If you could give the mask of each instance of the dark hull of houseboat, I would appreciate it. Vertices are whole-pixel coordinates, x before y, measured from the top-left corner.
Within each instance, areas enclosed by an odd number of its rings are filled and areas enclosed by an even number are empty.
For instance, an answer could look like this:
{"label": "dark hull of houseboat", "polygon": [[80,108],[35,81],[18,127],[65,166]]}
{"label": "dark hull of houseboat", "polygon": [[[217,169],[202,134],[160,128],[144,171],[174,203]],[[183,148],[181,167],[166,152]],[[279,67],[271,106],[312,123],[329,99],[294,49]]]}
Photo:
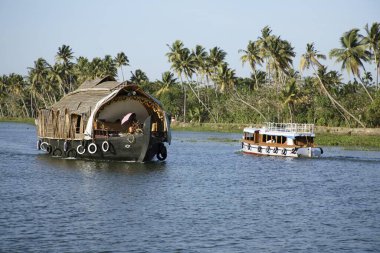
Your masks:
{"label": "dark hull of houseboat", "polygon": [[160,138],[147,138],[143,135],[133,135],[133,137],[130,136],[126,137],[118,137],[98,138],[95,140],[68,140],[41,138],[38,142],[38,147],[42,150],[54,157],[85,159],[93,159],[116,160],[138,162],[150,161],[157,158],[159,160],[165,160],[167,155],[165,146]]}

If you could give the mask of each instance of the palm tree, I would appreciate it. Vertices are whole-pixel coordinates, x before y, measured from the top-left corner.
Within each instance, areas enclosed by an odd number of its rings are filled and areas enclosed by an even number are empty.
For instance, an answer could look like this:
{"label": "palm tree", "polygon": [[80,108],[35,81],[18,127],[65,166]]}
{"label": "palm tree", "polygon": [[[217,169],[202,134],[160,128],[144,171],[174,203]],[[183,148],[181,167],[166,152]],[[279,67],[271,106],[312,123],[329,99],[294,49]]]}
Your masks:
{"label": "palm tree", "polygon": [[325,86],[320,76],[317,72],[315,68],[316,65],[320,68],[325,67],[317,60],[320,59],[324,59],[327,57],[324,55],[319,53],[314,47],[314,43],[309,44],[309,42],[306,47],[306,51],[301,57],[300,64],[300,68],[301,72],[306,68],[307,70],[310,66],[312,68],[318,80],[321,87],[321,89],[330,100],[333,105],[335,105],[340,108],[340,109],[351,117],[363,127],[365,127],[365,126],[362,122],[349,112],[337,101],[336,101],[328,91]]}
{"label": "palm tree", "polygon": [[60,89],[59,88],[60,92],[59,95],[61,96],[66,93],[63,85],[63,67],[61,64],[57,64],[57,62],[55,65],[51,66],[48,72],[47,77],[48,81],[54,84],[57,84]]}
{"label": "palm tree", "polygon": [[86,57],[81,56],[77,58],[77,62],[74,67],[74,73],[77,79],[77,82],[81,84],[82,83],[88,79],[91,78],[90,68],[91,63],[89,61]]}
{"label": "palm tree", "polygon": [[223,93],[224,92],[227,90],[231,90],[234,86],[237,78],[236,79],[235,71],[229,68],[227,63],[222,63],[224,64],[220,64],[217,69],[216,84],[218,85],[219,89],[219,91]]}
{"label": "palm tree", "polygon": [[123,80],[124,82],[124,76],[122,66],[129,66],[129,60],[127,56],[126,56],[124,52],[120,52],[120,54],[119,52],[115,58],[116,66],[116,67],[120,68],[122,74]]}
{"label": "palm tree", "polygon": [[260,52],[260,49],[257,42],[249,41],[246,50],[241,49],[240,48],[239,53],[243,53],[243,54],[240,59],[241,59],[243,66],[244,64],[244,63],[248,62],[250,66],[255,80],[256,88],[258,88],[258,81],[256,73],[256,65],[260,65],[260,67],[263,60],[263,59]]}
{"label": "palm tree", "polygon": [[330,50],[330,58],[336,57],[336,62],[342,62],[341,68],[347,70],[348,74],[353,73],[353,75],[358,77],[364,89],[372,102],[373,102],[373,98],[366,88],[360,75],[360,68],[363,68],[365,70],[363,63],[369,61],[371,56],[370,52],[366,50],[366,45],[364,40],[360,39],[360,35],[358,33],[360,29],[353,29],[343,34],[340,40],[342,48],[337,48]]}
{"label": "palm tree", "polygon": [[365,30],[368,36],[364,37],[364,42],[367,46],[372,54],[374,58],[376,77],[376,85],[378,90],[379,88],[379,82],[378,77],[380,69],[380,60],[378,56],[380,55],[380,23],[374,22],[370,28],[366,23]]}
{"label": "palm tree", "polygon": [[116,64],[113,58],[109,55],[105,55],[105,56],[102,61],[101,66],[101,77],[112,76],[112,77],[116,77],[117,75],[117,69]]}
{"label": "palm tree", "polygon": [[176,73],[178,78],[180,78],[182,87],[183,87],[183,122],[186,122],[186,88],[183,82],[182,76],[183,72],[182,63],[182,57],[184,49],[184,45],[182,41],[178,40],[174,41],[172,45],[173,46],[167,45],[170,51],[165,55],[168,57],[168,61],[172,64],[171,69],[173,69]]}
{"label": "palm tree", "polygon": [[8,80],[9,90],[13,98],[13,99],[17,100],[20,99],[22,103],[22,111],[24,115],[24,117],[29,117],[29,112],[26,106],[25,100],[24,97],[25,89],[26,85],[24,79],[21,75],[18,75],[13,73],[9,75]]}
{"label": "palm tree", "polygon": [[175,84],[177,79],[175,77],[174,79],[174,74],[169,71],[163,72],[161,80],[157,81],[158,83],[161,87],[156,93],[157,96],[159,96],[169,91],[171,87]]}
{"label": "palm tree", "polygon": [[98,57],[94,57],[89,66],[89,77],[92,79],[98,78],[102,77],[102,73],[103,65],[102,59]]}
{"label": "palm tree", "polygon": [[[46,80],[47,75],[49,66],[45,59],[41,58],[38,58],[34,63],[34,67],[28,67],[29,71],[28,75],[30,80],[30,84],[29,89],[30,89],[31,111],[32,112],[31,116],[34,117],[35,115],[34,111],[33,98],[36,104],[36,98],[39,97],[43,99],[45,98],[39,93],[39,91],[42,85]],[[45,104],[47,108],[47,104],[45,103]]]}
{"label": "palm tree", "polygon": [[[61,63],[62,65],[62,69],[64,84],[69,91],[71,91],[75,88],[73,87],[72,72],[73,64],[70,60],[74,58],[73,55],[72,49],[68,46],[66,45],[62,45],[62,46],[58,48],[58,51],[55,58],[57,63]],[[66,89],[62,89],[64,90],[64,94],[66,94]]]}
{"label": "palm tree", "polygon": [[73,53],[71,48],[69,47],[71,46],[63,45],[61,46],[63,47],[59,47],[58,50],[56,57],[56,61],[58,62],[67,63],[72,59],[73,59]]}
{"label": "palm tree", "polygon": [[195,72],[197,76],[197,81],[198,83],[202,82],[204,77],[207,73],[207,68],[208,70],[207,64],[207,60],[208,54],[204,47],[200,45],[196,45],[194,50],[192,50],[192,57],[194,58],[195,62]]}
{"label": "palm tree", "polygon": [[265,26],[261,31],[261,37],[258,38],[257,42],[259,46],[260,50],[261,58],[266,61],[266,68],[268,72],[268,79],[270,85],[271,75],[270,61],[271,57],[270,49],[273,39],[276,38],[272,35],[272,31],[269,26]]}
{"label": "palm tree", "polygon": [[292,123],[293,121],[293,110],[294,106],[298,99],[300,89],[299,91],[299,89],[296,82],[296,79],[292,78],[290,79],[289,79],[285,87],[285,89],[282,93],[284,100],[284,105],[287,105],[288,107],[291,120]]}
{"label": "palm tree", "polygon": [[146,74],[140,69],[138,69],[133,72],[131,70],[131,75],[130,82],[141,86],[149,82],[149,80]]}

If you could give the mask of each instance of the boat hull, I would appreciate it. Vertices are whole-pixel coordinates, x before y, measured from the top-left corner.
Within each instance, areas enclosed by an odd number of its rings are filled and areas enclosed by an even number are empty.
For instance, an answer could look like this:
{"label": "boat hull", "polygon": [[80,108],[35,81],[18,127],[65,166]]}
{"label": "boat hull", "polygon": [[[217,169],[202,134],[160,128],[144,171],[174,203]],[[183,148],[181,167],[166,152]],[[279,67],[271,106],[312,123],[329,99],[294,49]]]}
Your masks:
{"label": "boat hull", "polygon": [[296,148],[292,147],[274,146],[257,145],[244,142],[242,142],[242,152],[246,154],[261,155],[271,156],[290,157],[307,157],[311,158],[315,157],[319,157],[322,155],[323,151],[322,149],[318,147]]}
{"label": "boat hull", "polygon": [[165,153],[160,155],[159,159],[163,161],[166,157],[166,148],[160,138],[147,138],[143,135],[131,135],[124,137],[118,137],[98,138],[94,140],[68,140],[44,138],[39,139],[36,147],[55,157],[72,158],[98,159],[132,161],[138,162],[151,161],[159,153]]}

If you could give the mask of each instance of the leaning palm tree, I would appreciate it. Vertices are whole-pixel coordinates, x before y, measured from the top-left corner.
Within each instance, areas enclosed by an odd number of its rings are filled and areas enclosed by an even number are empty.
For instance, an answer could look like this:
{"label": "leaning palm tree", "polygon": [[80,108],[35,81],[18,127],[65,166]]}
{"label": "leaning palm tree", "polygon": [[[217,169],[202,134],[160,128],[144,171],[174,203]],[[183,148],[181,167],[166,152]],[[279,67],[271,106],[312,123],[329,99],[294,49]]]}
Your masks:
{"label": "leaning palm tree", "polygon": [[304,69],[312,68],[319,82],[321,89],[329,99],[333,105],[337,106],[338,107],[352,118],[363,127],[365,127],[365,125],[358,119],[353,115],[338,102],[333,97],[328,91],[320,76],[315,68],[316,65],[320,68],[325,67],[317,60],[320,59],[324,59],[327,57],[324,55],[319,53],[314,47],[314,43],[309,44],[309,42],[306,47],[306,52],[301,56],[300,65],[300,69],[301,73]]}
{"label": "leaning palm tree", "polygon": [[117,54],[115,58],[116,67],[120,68],[120,70],[122,74],[123,82],[124,80],[124,76],[122,66],[129,66],[129,60],[127,56],[126,56],[124,52],[121,52]]}
{"label": "leaning palm tree", "polygon": [[372,54],[374,58],[373,59],[375,64],[376,80],[376,85],[378,90],[380,88],[378,79],[380,68],[380,60],[378,56],[380,55],[380,23],[375,22],[369,27],[366,23],[365,30],[367,34],[368,35],[364,37],[364,42],[367,46]]}
{"label": "leaning palm tree", "polygon": [[258,88],[258,80],[256,74],[256,65],[261,65],[263,61],[263,59],[260,53],[260,49],[257,43],[253,41],[249,41],[246,50],[241,49],[240,48],[239,53],[243,53],[243,54],[240,59],[241,59],[243,65],[247,62],[250,66],[255,80],[256,88]]}
{"label": "leaning palm tree", "polygon": [[196,70],[197,66],[197,61],[194,54],[191,54],[189,49],[185,48],[184,48],[181,53],[180,58],[178,62],[180,70],[184,75],[187,80],[187,82],[188,86],[197,99],[200,104],[208,111],[211,117],[214,121],[216,124],[216,120],[210,109],[208,107],[202,100],[193,87],[192,77]]}
{"label": "leaning palm tree", "polygon": [[169,71],[163,72],[161,80],[157,81],[158,83],[161,87],[156,93],[157,96],[164,94],[169,91],[171,87],[175,84],[177,79],[175,77],[174,79],[174,74]]}
{"label": "leaning palm tree", "polygon": [[336,62],[341,62],[342,64],[341,68],[347,70],[348,74],[352,73],[355,77],[356,75],[360,81],[362,86],[366,92],[372,103],[373,102],[373,98],[365,86],[361,77],[360,76],[360,68],[366,69],[362,63],[370,60],[371,56],[370,52],[366,50],[366,45],[364,40],[360,38],[359,31],[359,29],[353,29],[343,34],[340,40],[342,48],[335,48],[330,51],[330,58],[336,58]]}

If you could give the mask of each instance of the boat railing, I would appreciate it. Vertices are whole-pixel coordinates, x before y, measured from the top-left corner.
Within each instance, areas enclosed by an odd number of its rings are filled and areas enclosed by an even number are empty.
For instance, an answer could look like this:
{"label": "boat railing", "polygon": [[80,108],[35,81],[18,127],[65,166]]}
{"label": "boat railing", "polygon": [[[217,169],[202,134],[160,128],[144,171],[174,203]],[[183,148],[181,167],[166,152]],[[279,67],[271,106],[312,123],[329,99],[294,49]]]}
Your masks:
{"label": "boat railing", "polygon": [[265,125],[265,129],[268,131],[290,132],[305,133],[314,133],[314,124],[310,124],[290,123],[280,123],[266,122]]}

